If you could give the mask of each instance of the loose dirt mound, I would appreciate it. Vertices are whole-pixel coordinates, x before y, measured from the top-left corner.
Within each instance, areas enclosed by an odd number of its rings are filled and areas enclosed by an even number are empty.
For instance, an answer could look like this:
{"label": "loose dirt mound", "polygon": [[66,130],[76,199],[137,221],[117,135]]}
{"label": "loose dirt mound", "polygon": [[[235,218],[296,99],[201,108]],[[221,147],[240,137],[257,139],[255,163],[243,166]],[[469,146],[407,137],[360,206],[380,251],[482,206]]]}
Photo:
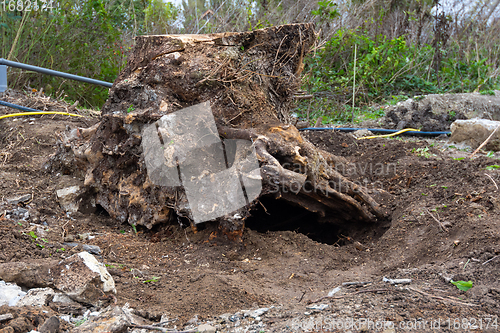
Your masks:
{"label": "loose dirt mound", "polygon": [[500,120],[500,94],[498,91],[493,96],[476,93],[450,94],[433,94],[422,97],[409,99],[396,105],[387,107],[385,117],[380,119],[381,127],[402,129],[405,128],[416,128],[425,131],[449,131],[451,123],[458,119],[462,119],[481,118],[493,120]]}
{"label": "loose dirt mound", "polygon": [[[55,189],[68,183],[68,175],[47,173],[43,166],[51,154],[55,153],[56,136],[68,126],[90,126],[96,121],[92,118],[81,119],[57,116],[7,118],[0,121],[0,171],[2,196],[0,206],[0,263],[41,258],[64,258],[76,252],[63,243],[70,241],[99,246],[103,253],[98,259],[105,263],[116,282],[118,305],[128,303],[141,315],[156,322],[166,313],[172,326],[180,327],[198,314],[198,322],[208,321],[225,333],[257,325],[259,330],[281,332],[296,331],[309,320],[325,325],[328,321],[366,318],[395,322],[399,333],[398,324],[421,320],[442,319],[441,332],[452,331],[457,318],[471,323],[500,314],[500,245],[498,171],[484,169],[498,161],[485,157],[456,160],[449,158],[461,153],[453,149],[441,149],[436,143],[391,139],[355,140],[349,135],[329,132],[307,133],[306,137],[318,147],[347,159],[349,163],[338,171],[354,181],[365,185],[374,197],[392,212],[392,220],[380,225],[358,224],[348,228],[322,224],[314,216],[299,208],[295,211],[280,211],[279,201],[263,199],[254,212],[255,219],[248,221],[241,243],[226,242],[211,237],[209,229],[193,232],[177,221],[157,226],[151,230],[140,229],[136,235],[129,225],[113,220],[101,210],[91,215],[67,214],[60,208],[55,196]],[[307,302],[325,296],[335,287],[347,281],[373,281],[365,287],[342,288],[337,299],[322,299],[319,303],[329,304],[329,308],[313,315],[305,315]],[[275,305],[259,320],[219,315],[247,309]],[[380,281],[384,278],[412,278],[410,286],[394,287]],[[447,281],[452,280],[474,281],[473,288],[463,293]],[[6,201],[23,194],[32,194],[32,200],[16,205]],[[30,230],[47,242],[42,242],[29,235]],[[0,115],[14,111],[0,107]],[[14,310],[36,326],[30,317]],[[351,330],[358,333],[363,328],[358,325]],[[0,328],[10,325],[8,321],[0,323]],[[28,218],[20,208],[29,211]],[[274,223],[260,223],[265,219]]]}

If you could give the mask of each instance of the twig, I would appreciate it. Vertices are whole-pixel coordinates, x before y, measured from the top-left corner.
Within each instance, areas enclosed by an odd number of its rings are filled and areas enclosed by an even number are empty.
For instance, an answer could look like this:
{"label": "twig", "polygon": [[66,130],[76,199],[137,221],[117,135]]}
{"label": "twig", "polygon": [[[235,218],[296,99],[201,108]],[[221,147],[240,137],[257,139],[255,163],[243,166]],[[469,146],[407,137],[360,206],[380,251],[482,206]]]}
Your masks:
{"label": "twig", "polygon": [[298,299],[299,304],[302,300],[307,291],[304,291],[301,296],[299,300]]}
{"label": "twig", "polygon": [[497,256],[499,255],[495,256],[492,258],[488,260],[481,264],[484,265],[494,260],[500,256]]}
{"label": "twig", "polygon": [[493,179],[489,174],[485,173],[486,176],[489,177],[494,184],[497,190],[499,189],[496,183]]}
{"label": "twig", "polygon": [[325,299],[340,299],[344,298],[348,296],[351,296],[362,293],[375,292],[381,292],[400,291],[396,289],[391,290],[389,289],[371,289],[369,290],[363,290],[352,293],[347,294],[339,296],[328,296],[320,297],[319,299],[313,300],[308,301],[308,304],[316,303],[321,301]]}
{"label": "twig", "polygon": [[479,150],[485,146],[497,131],[500,127],[500,125],[495,128],[495,129],[481,145],[468,157],[471,159]]}
{"label": "twig", "polygon": [[296,95],[295,94],[294,99],[299,100],[312,99],[313,97],[313,95]]}
{"label": "twig", "polygon": [[432,214],[430,212],[427,208],[425,208],[426,212],[437,222],[442,230],[446,232],[448,230],[444,227],[446,226],[440,221]]}
{"label": "twig", "polygon": [[429,294],[420,290],[410,287],[405,288],[407,289],[416,292],[428,297],[438,299],[443,301],[447,301],[449,302],[467,306],[479,307],[481,305],[463,302],[446,297],[437,296]]}

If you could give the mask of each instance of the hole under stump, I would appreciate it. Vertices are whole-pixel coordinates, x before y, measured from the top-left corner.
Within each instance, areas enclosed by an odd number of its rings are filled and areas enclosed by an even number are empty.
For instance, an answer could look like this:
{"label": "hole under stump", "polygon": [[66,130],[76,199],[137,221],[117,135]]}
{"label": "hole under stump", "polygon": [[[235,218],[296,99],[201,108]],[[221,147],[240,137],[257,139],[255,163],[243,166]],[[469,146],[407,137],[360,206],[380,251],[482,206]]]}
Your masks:
{"label": "hole under stump", "polygon": [[284,200],[278,200],[273,197],[268,196],[264,196],[259,199],[262,205],[257,204],[256,209],[252,211],[252,215],[246,220],[245,227],[263,233],[270,231],[292,231],[304,234],[311,239],[317,242],[332,245],[336,244],[341,246],[352,243],[352,241],[369,242],[374,241],[381,237],[390,227],[390,221],[375,223],[365,223],[337,220],[333,216],[331,221],[326,221],[318,215],[303,208]]}

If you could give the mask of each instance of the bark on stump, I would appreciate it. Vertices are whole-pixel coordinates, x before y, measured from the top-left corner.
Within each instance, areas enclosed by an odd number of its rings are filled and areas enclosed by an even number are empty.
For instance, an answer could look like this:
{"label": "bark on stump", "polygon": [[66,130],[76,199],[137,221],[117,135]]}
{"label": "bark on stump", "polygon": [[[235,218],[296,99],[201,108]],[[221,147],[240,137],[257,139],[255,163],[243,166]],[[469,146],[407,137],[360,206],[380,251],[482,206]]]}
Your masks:
{"label": "bark on stump", "polygon": [[[372,221],[383,218],[386,214],[365,189],[348,180],[336,171],[338,164],[346,163],[343,159],[316,148],[301,136],[296,128],[290,124],[290,107],[298,88],[305,55],[316,39],[312,24],[292,24],[248,32],[205,35],[165,35],[136,37],[136,45],[125,67],[111,89],[109,98],[102,110],[102,121],[92,129],[82,130],[82,136],[74,140],[68,136],[63,138],[60,150],[52,160],[54,166],[63,166],[67,172],[85,177],[85,185],[97,202],[113,217],[121,221],[150,228],[157,224],[167,222],[177,216],[183,216],[193,220],[184,188],[154,185],[147,173],[141,142],[144,128],[156,122],[163,116],[200,103],[210,102],[218,133],[223,139],[239,139],[252,141],[259,162],[262,181],[261,196],[273,196],[277,199],[284,200],[318,214],[327,222]],[[230,214],[217,218],[220,228],[231,238],[238,238],[253,207],[258,203],[258,199]]]}

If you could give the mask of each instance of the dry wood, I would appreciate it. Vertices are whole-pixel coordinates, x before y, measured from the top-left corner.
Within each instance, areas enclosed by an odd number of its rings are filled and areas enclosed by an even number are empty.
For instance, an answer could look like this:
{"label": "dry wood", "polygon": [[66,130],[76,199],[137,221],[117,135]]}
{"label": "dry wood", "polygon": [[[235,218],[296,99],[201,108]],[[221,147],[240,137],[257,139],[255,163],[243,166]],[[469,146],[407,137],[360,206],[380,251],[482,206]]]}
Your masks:
{"label": "dry wood", "polygon": [[[314,213],[326,223],[374,222],[386,218],[388,214],[364,188],[354,183],[337,171],[346,163],[345,159],[320,150],[303,138],[291,122],[290,110],[295,97],[304,98],[309,96],[298,93],[303,57],[316,40],[312,24],[294,24],[247,32],[206,35],[180,35],[140,36],[124,70],[120,74],[110,91],[110,96],[102,111],[102,120],[96,128],[80,131],[85,134],[76,142],[65,142],[62,135],[59,152],[52,160],[53,167],[84,179],[90,195],[113,217],[120,221],[151,228],[155,225],[173,220],[174,214],[193,220],[183,187],[167,187],[153,184],[147,172],[141,145],[142,129],[155,122],[163,116],[202,102],[209,102],[220,138],[231,140],[237,139],[252,142],[258,159],[262,181],[261,196],[274,197]],[[240,239],[247,218],[258,202],[258,198],[237,211],[217,219],[221,230],[231,239]],[[242,218],[237,221],[231,218],[236,214]]]}

